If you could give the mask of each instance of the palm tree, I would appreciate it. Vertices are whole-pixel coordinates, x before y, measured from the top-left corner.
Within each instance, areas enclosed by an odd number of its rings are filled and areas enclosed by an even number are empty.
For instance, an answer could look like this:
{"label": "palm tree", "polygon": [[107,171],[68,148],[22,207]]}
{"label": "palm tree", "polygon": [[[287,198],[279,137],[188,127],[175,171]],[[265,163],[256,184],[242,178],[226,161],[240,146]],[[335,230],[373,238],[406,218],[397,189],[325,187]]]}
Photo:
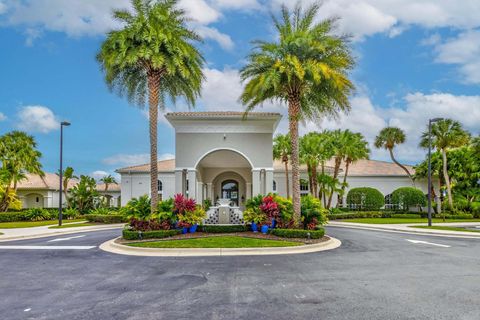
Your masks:
{"label": "palm tree", "polygon": [[[68,192],[68,185],[70,180],[75,179],[80,179],[74,173],[74,169],[71,167],[67,167],[63,172],[62,177],[63,175],[63,180],[62,185],[63,183],[63,190],[66,202],[69,203]],[[59,173],[56,174],[59,175]]]}
{"label": "palm tree", "polygon": [[[453,202],[451,188],[451,181],[448,174],[447,153],[448,149],[459,147],[468,144],[470,139],[469,133],[464,130],[459,122],[451,119],[444,119],[432,124],[431,130],[431,142],[433,147],[441,152],[442,156],[443,170],[443,174],[447,190],[449,206],[453,210]],[[422,134],[422,138],[420,144],[421,147],[428,148],[429,142],[429,133],[428,130]]]}
{"label": "palm tree", "polygon": [[392,161],[398,166],[402,168],[407,174],[411,180],[414,186],[414,180],[412,175],[407,168],[396,160],[393,153],[393,150],[396,145],[405,143],[406,136],[402,129],[395,127],[387,127],[382,129],[376,137],[374,144],[376,148],[383,148],[389,151],[390,156]]}
{"label": "palm tree", "polygon": [[0,212],[7,211],[12,198],[10,194],[16,193],[18,182],[26,178],[26,173],[37,174],[43,177],[44,175],[40,161],[41,154],[37,149],[37,145],[35,140],[32,136],[20,131],[13,131],[0,137],[0,151],[1,173],[1,180],[5,191],[0,201]]}
{"label": "palm tree", "polygon": [[333,35],[335,20],[329,19],[316,22],[320,6],[317,2],[303,10],[299,2],[291,13],[286,6],[282,6],[282,19],[272,18],[279,37],[272,42],[256,41],[254,51],[248,57],[248,63],[241,71],[241,79],[247,82],[240,99],[246,107],[246,114],[266,101],[279,101],[288,103],[289,131],[291,136],[292,156],[291,154],[294,217],[296,227],[300,227],[300,187],[299,164],[298,124],[300,120],[321,118],[326,115],[335,115],[350,108],[348,97],[355,87],[347,77],[347,71],[353,67],[354,63],[346,37]]}
{"label": "palm tree", "polygon": [[288,134],[284,135],[280,134],[274,138],[273,153],[273,158],[280,160],[284,163],[285,169],[286,180],[287,198],[290,198],[289,175],[289,171],[288,168],[289,158],[291,154],[291,140]]}
{"label": "palm tree", "polygon": [[306,164],[309,178],[309,182],[310,192],[314,197],[318,197],[318,184],[315,178],[317,175],[317,169],[320,161],[319,157],[320,151],[320,138],[318,132],[311,132],[300,138],[299,143],[299,157],[300,163]]}
{"label": "palm tree", "polygon": [[116,90],[120,96],[127,96],[130,102],[143,107],[148,96],[150,137],[150,171],[151,205],[152,211],[156,211],[158,200],[157,183],[158,179],[157,160],[157,136],[158,108],[164,109],[166,99],[174,103],[178,97],[183,97],[189,106],[193,106],[200,93],[201,85],[203,78],[202,67],[204,59],[192,43],[201,39],[186,26],[186,18],[183,10],[178,9],[176,0],[132,0],[133,12],[125,10],[114,11],[114,17],[125,25],[122,29],[109,32],[98,53],[97,58],[105,74],[105,81],[111,90]]}
{"label": "palm tree", "polygon": [[[109,186],[112,184],[117,184],[116,180],[113,176],[109,175],[107,175],[100,179],[101,183],[102,181],[105,187],[104,189],[105,193],[108,191]],[[110,205],[110,202],[111,196],[106,194],[105,195],[105,196],[107,203],[107,207],[111,206]]]}
{"label": "palm tree", "polygon": [[[345,169],[341,191],[342,196],[345,194],[345,189],[347,185],[347,179],[350,165],[359,160],[364,159],[369,159],[370,150],[367,142],[361,133],[353,133],[346,129],[344,140],[344,155]],[[343,198],[339,196],[339,201],[336,202],[339,204],[341,198],[343,201]]]}

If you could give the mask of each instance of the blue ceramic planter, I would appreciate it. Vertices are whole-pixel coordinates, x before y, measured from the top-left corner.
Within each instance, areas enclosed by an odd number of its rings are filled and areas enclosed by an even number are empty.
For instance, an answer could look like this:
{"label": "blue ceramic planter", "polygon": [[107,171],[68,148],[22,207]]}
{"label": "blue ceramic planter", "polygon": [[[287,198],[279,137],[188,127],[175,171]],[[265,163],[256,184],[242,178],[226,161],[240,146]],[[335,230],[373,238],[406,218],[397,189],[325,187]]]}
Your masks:
{"label": "blue ceramic planter", "polygon": [[263,234],[267,234],[269,228],[268,225],[264,225],[261,227],[261,231]]}
{"label": "blue ceramic planter", "polygon": [[270,226],[271,229],[274,229],[276,225],[276,220],[274,219],[273,218]]}
{"label": "blue ceramic planter", "polygon": [[187,227],[183,227],[182,230],[182,234],[186,234],[188,232],[188,228]]}
{"label": "blue ceramic planter", "polygon": [[251,230],[254,232],[258,232],[258,225],[256,223],[252,222],[251,225]]}
{"label": "blue ceramic planter", "polygon": [[195,224],[193,225],[189,228],[189,232],[191,233],[195,233],[197,229],[197,226],[199,225]]}

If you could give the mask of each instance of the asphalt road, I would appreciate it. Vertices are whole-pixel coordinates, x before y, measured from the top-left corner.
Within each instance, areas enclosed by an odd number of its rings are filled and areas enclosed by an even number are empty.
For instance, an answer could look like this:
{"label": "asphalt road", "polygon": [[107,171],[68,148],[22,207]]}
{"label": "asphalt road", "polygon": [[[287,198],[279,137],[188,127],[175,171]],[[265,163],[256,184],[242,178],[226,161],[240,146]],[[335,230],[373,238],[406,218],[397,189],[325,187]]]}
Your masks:
{"label": "asphalt road", "polygon": [[[119,230],[84,233],[48,238],[0,243],[0,319],[6,319],[258,319],[435,319],[480,320],[480,240],[445,238],[329,227],[327,233],[343,241],[343,245],[337,250],[301,255],[186,258],[138,257],[110,254],[97,249],[101,243],[118,235]],[[58,249],[38,250],[24,246],[74,246],[78,249]],[[4,246],[20,246],[24,249],[7,250]],[[407,240],[427,241],[434,244],[414,243]],[[78,237],[61,241],[49,240]]]}

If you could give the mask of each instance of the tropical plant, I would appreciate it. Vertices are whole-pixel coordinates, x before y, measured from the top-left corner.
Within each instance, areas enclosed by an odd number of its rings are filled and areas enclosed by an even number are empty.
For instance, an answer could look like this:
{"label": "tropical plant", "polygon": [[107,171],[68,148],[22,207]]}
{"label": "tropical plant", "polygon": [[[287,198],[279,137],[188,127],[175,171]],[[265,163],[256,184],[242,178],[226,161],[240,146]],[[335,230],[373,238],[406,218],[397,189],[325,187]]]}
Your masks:
{"label": "tropical plant", "polygon": [[[431,144],[435,149],[440,151],[442,155],[443,169],[443,174],[447,190],[448,200],[450,209],[453,210],[453,202],[451,181],[448,172],[447,153],[449,149],[466,145],[469,143],[470,137],[469,133],[464,130],[459,122],[451,119],[444,119],[432,124],[431,129]],[[422,138],[420,144],[421,147],[428,148],[430,139],[430,134],[428,130],[422,134]]]}
{"label": "tropical plant", "polygon": [[70,206],[73,208],[78,210],[81,214],[85,214],[92,210],[96,208],[100,202],[99,195],[96,189],[96,183],[95,179],[81,174],[80,178],[79,183],[72,188],[70,192]]}
{"label": "tropical plant", "polygon": [[49,211],[42,208],[30,208],[32,209],[28,209],[25,214],[28,220],[34,221],[38,221],[49,220],[52,218],[53,218]]}
{"label": "tropical plant", "polygon": [[62,213],[63,218],[66,219],[75,219],[79,217],[80,216],[80,212],[79,214],[78,210],[71,208],[66,208]]}
{"label": "tropical plant", "polygon": [[5,212],[9,207],[11,202],[15,201],[18,182],[26,178],[25,173],[37,174],[43,177],[44,175],[40,161],[41,154],[37,149],[37,145],[35,140],[32,136],[20,131],[13,131],[0,137],[0,160],[1,164],[0,171],[0,180],[1,186],[4,191],[0,199],[0,212]]}
{"label": "tropical plant", "polygon": [[324,209],[321,204],[320,200],[310,195],[307,195],[301,198],[301,208],[303,227],[305,229],[311,230],[316,229],[317,226],[325,224],[327,222],[327,218],[328,210]]}
{"label": "tropical plant", "polygon": [[244,221],[248,222],[252,222],[257,224],[261,224],[265,223],[269,220],[268,219],[265,212],[264,212],[258,207],[254,207],[250,208],[247,208],[243,213],[243,215]]}
{"label": "tropical plant", "polygon": [[394,156],[393,151],[396,145],[403,144],[406,140],[406,136],[403,130],[399,128],[395,127],[387,127],[382,129],[378,135],[376,136],[374,144],[376,148],[383,148],[389,151],[390,156],[392,161],[398,166],[404,170],[412,181],[412,185],[415,185],[413,177],[409,170],[405,166],[398,162]]}
{"label": "tropical plant", "polygon": [[[77,177],[74,173],[74,169],[72,167],[68,167],[64,169],[62,175],[63,179],[62,184],[65,200],[69,205],[69,199],[68,192],[69,182],[73,179],[78,179],[78,175]],[[59,173],[56,174],[59,176]]]}
{"label": "tropical plant", "polygon": [[352,209],[369,211],[370,210],[378,210],[384,206],[385,202],[384,197],[380,191],[374,188],[366,187],[361,187],[359,188],[354,188],[350,189],[347,195],[347,203]]}
{"label": "tropical plant", "polygon": [[273,42],[256,41],[254,52],[249,55],[247,64],[241,71],[241,79],[247,82],[240,99],[246,106],[246,114],[266,101],[279,101],[288,103],[289,132],[291,137],[291,154],[293,202],[295,224],[299,227],[301,222],[298,129],[299,120],[316,119],[329,115],[335,115],[350,108],[348,97],[355,87],[348,78],[347,71],[353,67],[354,63],[346,37],[334,35],[335,19],[317,20],[320,5],[316,3],[303,10],[299,2],[291,13],[286,6],[282,6],[282,19],[272,17],[278,36]]}
{"label": "tropical plant", "polygon": [[129,201],[126,206],[121,209],[121,213],[128,219],[146,220],[150,220],[151,210],[151,205],[150,198],[146,195],[145,195],[138,198],[134,198]]}
{"label": "tropical plant", "polygon": [[392,194],[392,203],[398,206],[398,208],[404,211],[409,211],[411,207],[421,207],[426,205],[426,199],[425,195],[422,190],[412,187],[402,187],[395,190]]}
{"label": "tropical plant", "polygon": [[113,13],[114,17],[123,23],[123,28],[109,32],[98,53],[97,58],[105,74],[105,80],[110,89],[114,89],[122,96],[126,95],[130,102],[144,107],[148,96],[149,112],[150,140],[150,183],[152,199],[151,204],[152,212],[156,210],[158,201],[157,138],[158,108],[163,109],[167,99],[174,103],[178,97],[183,97],[189,106],[193,106],[200,91],[203,78],[202,67],[204,59],[192,43],[199,41],[199,36],[186,26],[187,19],[184,11],[178,8],[176,0],[132,0],[133,12],[126,10],[118,10]]}
{"label": "tropical plant", "polygon": [[322,153],[321,146],[321,141],[320,134],[316,132],[311,132],[300,138],[299,143],[299,161],[307,166],[307,171],[309,179],[309,185],[310,193],[317,198],[318,194],[318,186],[317,182],[314,178],[317,174],[317,169],[320,162],[320,158]]}
{"label": "tropical plant", "polygon": [[283,162],[285,168],[286,184],[286,190],[287,198],[290,198],[289,170],[288,168],[289,160],[291,153],[291,139],[288,134],[284,135],[280,134],[274,138],[273,145],[273,158],[280,160]]}
{"label": "tropical plant", "polygon": [[339,193],[339,194],[343,192],[342,188],[343,186],[340,182],[338,178],[334,178],[334,177],[328,174],[323,173],[319,173],[317,176],[317,180],[319,185],[320,185],[320,192],[322,195],[321,199],[323,199],[323,203],[325,208],[329,209],[329,206],[327,202],[327,197],[330,198],[335,192]]}
{"label": "tropical plant", "polygon": [[189,226],[201,223],[206,217],[206,213],[204,209],[203,209],[201,205],[196,205],[194,209],[192,210],[186,210],[182,213],[177,214],[177,217],[179,221],[189,225]]}
{"label": "tropical plant", "polygon": [[[113,184],[118,184],[115,178],[111,175],[106,175],[100,179],[104,186],[104,192],[107,193],[110,185]],[[105,200],[105,205],[108,207],[110,207],[110,203],[112,196],[107,194],[105,194],[104,197],[106,201]]]}
{"label": "tropical plant", "polygon": [[11,189],[10,188],[7,195],[6,191],[7,192],[1,184],[0,185],[0,199],[8,198],[5,200],[9,203],[7,210],[13,210],[17,211],[22,209],[22,203],[20,199],[18,197],[15,191]]}

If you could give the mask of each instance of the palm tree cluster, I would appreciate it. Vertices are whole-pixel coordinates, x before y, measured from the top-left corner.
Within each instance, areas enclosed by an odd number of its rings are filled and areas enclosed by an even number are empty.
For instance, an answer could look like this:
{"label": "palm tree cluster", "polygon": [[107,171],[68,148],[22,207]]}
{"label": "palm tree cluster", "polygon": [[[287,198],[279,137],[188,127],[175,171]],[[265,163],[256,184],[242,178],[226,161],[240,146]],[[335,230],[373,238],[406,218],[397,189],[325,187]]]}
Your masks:
{"label": "palm tree cluster", "polygon": [[42,166],[40,162],[41,154],[37,149],[37,145],[35,140],[32,136],[20,131],[13,131],[0,137],[0,161],[1,165],[0,170],[0,212],[5,212],[13,202],[18,201],[16,195],[18,183],[26,178],[26,173],[36,174],[43,176]]}
{"label": "palm tree cluster", "polygon": [[[334,116],[350,108],[348,97],[355,88],[347,74],[354,64],[347,37],[335,34],[335,19],[318,20],[320,6],[317,2],[303,10],[299,2],[292,12],[283,5],[280,18],[272,17],[278,36],[277,41],[256,41],[254,51],[248,56],[246,65],[241,72],[241,77],[246,84],[240,99],[245,104],[247,113],[266,101],[277,101],[288,103],[290,141],[289,152],[292,169],[293,201],[296,225],[300,225],[300,192],[298,127],[299,121],[310,119],[314,120],[326,116]],[[201,82],[204,78],[202,73],[203,57],[194,45],[201,39],[186,25],[185,11],[178,9],[177,0],[132,0],[133,13],[126,11],[115,11],[113,15],[125,25],[122,29],[110,32],[102,45],[97,57],[105,76],[105,80],[109,87],[121,95],[126,95],[131,102],[143,106],[148,98],[150,121],[150,148],[151,207],[154,212],[157,207],[157,131],[158,109],[164,107],[166,99],[173,101],[182,96],[191,107],[200,93]],[[286,150],[276,150],[281,154]]]}

